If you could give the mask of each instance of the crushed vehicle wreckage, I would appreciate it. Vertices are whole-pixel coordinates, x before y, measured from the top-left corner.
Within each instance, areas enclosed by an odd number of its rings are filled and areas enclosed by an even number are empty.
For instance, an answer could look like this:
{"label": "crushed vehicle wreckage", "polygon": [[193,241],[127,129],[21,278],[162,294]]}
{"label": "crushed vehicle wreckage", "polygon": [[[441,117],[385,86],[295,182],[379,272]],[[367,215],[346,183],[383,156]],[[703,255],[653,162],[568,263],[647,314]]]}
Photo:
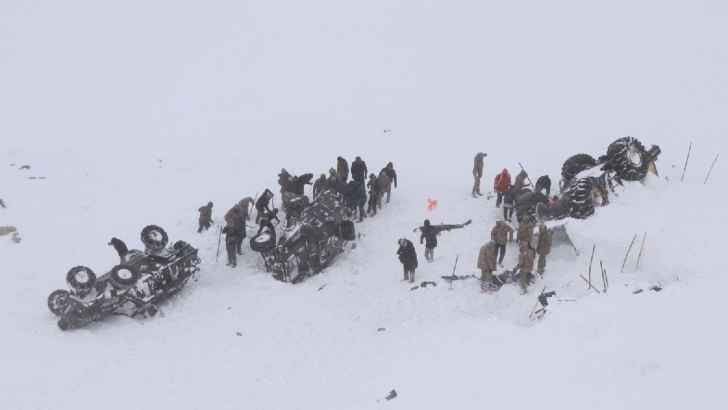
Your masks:
{"label": "crushed vehicle wreckage", "polygon": [[281,232],[281,236],[276,243],[276,235],[264,230],[250,239],[250,246],[253,251],[260,253],[263,258],[267,271],[272,271],[275,279],[285,282],[297,283],[320,272],[332,262],[337,255],[343,252],[348,242],[357,239],[352,215],[346,207],[344,197],[333,188],[321,193],[314,202],[309,203],[307,197],[300,196],[289,201],[286,207],[288,214],[285,228]]}
{"label": "crushed vehicle wreckage", "polygon": [[125,315],[133,318],[142,315],[152,316],[158,313],[157,303],[175,294],[183,288],[194,274],[200,270],[198,266],[201,262],[197,255],[198,250],[187,243],[181,240],[168,247],[168,235],[161,227],[150,225],[141,230],[141,238],[146,250],[129,250],[123,257],[124,261],[99,278],[90,268],[82,266],[73,267],[67,274],[66,281],[71,291],[57,289],[48,296],[48,306],[52,313],[60,317],[58,325],[61,330],[78,328],[113,315]]}

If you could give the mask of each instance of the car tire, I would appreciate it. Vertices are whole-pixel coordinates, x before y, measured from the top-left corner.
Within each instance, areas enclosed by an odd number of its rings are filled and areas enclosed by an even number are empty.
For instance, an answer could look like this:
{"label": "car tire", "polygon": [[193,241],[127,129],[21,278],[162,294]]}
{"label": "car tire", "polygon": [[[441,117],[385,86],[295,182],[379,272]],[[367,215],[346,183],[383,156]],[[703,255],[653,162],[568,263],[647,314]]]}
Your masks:
{"label": "car tire", "polygon": [[85,294],[92,290],[95,284],[97,278],[94,272],[89,268],[82,266],[76,266],[67,272],[66,281],[69,287],[78,294]]}
{"label": "car tire", "polygon": [[253,251],[258,252],[264,252],[269,251],[275,248],[275,238],[268,230],[254,236],[250,240],[250,246]]}
{"label": "car tire", "polygon": [[628,136],[614,141],[609,147],[605,156],[600,158],[605,164],[602,170],[609,171],[613,171],[618,178],[625,181],[643,181],[649,169],[650,156],[639,140]]}
{"label": "car tire", "polygon": [[51,312],[59,317],[61,315],[70,295],[70,292],[63,290],[56,290],[49,295],[48,300],[48,306]]}
{"label": "car tire", "polygon": [[571,186],[566,194],[569,200],[569,205],[570,209],[569,216],[578,219],[584,219],[594,214],[596,206],[603,206],[608,204],[608,191],[600,179],[595,177],[589,177],[577,180]]}
{"label": "car tire", "polygon": [[575,178],[578,174],[587,169],[592,168],[598,165],[598,161],[588,154],[577,154],[568,158],[563,164],[561,173],[562,179],[562,190],[566,188],[568,182]]}
{"label": "car tire", "polygon": [[133,267],[125,265],[117,265],[110,271],[109,282],[114,289],[124,291],[133,287],[137,282],[140,276],[140,275],[137,269]]}
{"label": "car tire", "polygon": [[149,251],[154,252],[159,252],[167,246],[168,240],[168,236],[166,232],[162,228],[155,225],[149,225],[144,228],[141,232],[141,239],[142,243],[146,246]]}

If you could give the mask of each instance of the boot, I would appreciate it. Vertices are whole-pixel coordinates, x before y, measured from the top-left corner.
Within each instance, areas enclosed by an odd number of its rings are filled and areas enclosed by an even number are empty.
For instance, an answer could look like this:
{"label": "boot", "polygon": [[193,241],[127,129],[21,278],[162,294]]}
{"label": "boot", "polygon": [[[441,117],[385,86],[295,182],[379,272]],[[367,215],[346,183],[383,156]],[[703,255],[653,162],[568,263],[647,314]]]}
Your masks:
{"label": "boot", "polygon": [[404,279],[405,281],[409,280],[409,276],[408,273],[405,272],[404,275]]}
{"label": "boot", "polygon": [[415,281],[415,273],[413,272],[410,277],[409,281],[410,283],[414,283]]}
{"label": "boot", "polygon": [[479,196],[483,196],[483,195],[479,190],[475,192],[477,193],[476,194]]}

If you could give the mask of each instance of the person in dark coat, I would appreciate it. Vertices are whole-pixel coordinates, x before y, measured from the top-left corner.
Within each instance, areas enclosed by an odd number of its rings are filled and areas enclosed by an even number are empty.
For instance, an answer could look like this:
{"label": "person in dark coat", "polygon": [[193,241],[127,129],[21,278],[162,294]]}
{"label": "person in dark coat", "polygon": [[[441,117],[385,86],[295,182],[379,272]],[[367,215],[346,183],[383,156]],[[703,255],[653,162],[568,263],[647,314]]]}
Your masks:
{"label": "person in dark coat", "polygon": [[233,222],[229,222],[223,229],[222,231],[226,236],[225,240],[226,246],[226,250],[228,258],[228,262],[226,265],[235,268],[236,266],[236,248],[238,247],[238,243],[243,241],[241,237],[243,234],[235,225]]}
{"label": "person in dark coat", "polygon": [[309,174],[304,174],[298,177],[295,181],[295,191],[294,191],[296,195],[304,195],[305,185],[312,185],[314,184],[310,181],[314,178],[312,173],[307,173]]}
{"label": "person in dark coat", "polygon": [[200,213],[199,220],[199,228],[197,232],[201,233],[203,229],[207,230],[212,224],[212,220],[211,215],[213,204],[212,202],[208,202],[208,204],[199,208],[198,211]]}
{"label": "person in dark coat", "polygon": [[243,240],[247,237],[246,226],[246,219],[242,216],[238,216],[232,220],[234,228],[238,231],[238,241],[236,244],[236,250],[238,255],[242,255],[242,246]]}
{"label": "person in dark coat", "polygon": [[386,167],[382,169],[382,173],[384,171],[389,178],[391,183],[389,188],[386,193],[387,194],[387,198],[386,202],[389,203],[391,195],[392,185],[395,189],[397,186],[397,176],[396,172],[393,167],[393,163],[389,162]]}
{"label": "person in dark coat", "polygon": [[347,185],[345,183],[346,188],[344,193],[344,197],[345,205],[348,211],[347,212],[350,218],[355,218],[356,216],[358,205],[358,193],[357,184],[355,180],[350,180]]}
{"label": "person in dark coat", "polygon": [[313,186],[313,199],[315,200],[321,193],[329,188],[329,184],[325,175],[326,174],[321,174],[320,178],[316,180]]}
{"label": "person in dark coat", "polygon": [[275,240],[276,235],[275,226],[271,223],[274,218],[279,224],[281,222],[277,216],[278,210],[279,209],[275,208],[273,210],[266,213],[261,217],[259,229],[257,233],[258,235],[262,232],[265,227],[270,231],[275,243]]}
{"label": "person in dark coat", "polygon": [[403,266],[404,274],[404,280],[408,280],[412,284],[415,280],[415,271],[418,266],[417,256],[416,251],[412,242],[404,238],[398,239],[399,248],[397,252],[398,257]]}
{"label": "person in dark coat", "polygon": [[377,214],[377,198],[379,197],[381,190],[381,183],[373,173],[370,176],[369,182],[366,184],[369,189],[369,199],[367,213]]}
{"label": "person in dark coat", "polygon": [[368,175],[368,170],[365,162],[358,156],[357,156],[355,161],[351,164],[351,174],[353,179],[360,182],[364,185],[366,178],[367,173]]}
{"label": "person in dark coat", "polygon": [[363,182],[355,180],[355,185],[357,192],[357,197],[359,212],[359,222],[363,221],[363,218],[367,216],[364,207],[367,202],[367,195],[366,188]]}
{"label": "person in dark coat", "polygon": [[545,195],[550,198],[551,181],[548,175],[544,175],[544,176],[539,177],[535,185],[535,191],[533,192],[543,192],[545,189]]}
{"label": "person in dark coat", "polygon": [[421,231],[420,243],[422,244],[424,239],[426,248],[425,253],[426,260],[431,263],[434,259],[434,249],[437,245],[437,236],[443,231],[449,231],[452,229],[458,229],[471,224],[470,220],[463,224],[459,225],[445,225],[441,224],[437,226],[432,226],[429,220],[424,220],[424,226],[419,228]]}
{"label": "person in dark coat", "polygon": [[511,220],[515,207],[515,203],[517,192],[512,185],[503,193],[503,214],[504,220],[512,221]]}
{"label": "person in dark coat", "polygon": [[256,211],[257,209],[256,223],[259,223],[261,218],[266,212],[270,212],[269,205],[270,200],[273,196],[273,193],[267,189],[266,189],[259,199],[256,201],[255,205]]}
{"label": "person in dark coat", "polygon": [[109,246],[113,246],[116,251],[117,251],[118,255],[120,258],[120,263],[125,263],[124,256],[128,251],[128,248],[124,242],[117,238],[113,237],[108,244]]}
{"label": "person in dark coat", "polygon": [[349,175],[349,167],[348,163],[343,157],[339,156],[338,158],[337,156],[337,164],[336,171],[342,180],[342,181],[347,182]]}

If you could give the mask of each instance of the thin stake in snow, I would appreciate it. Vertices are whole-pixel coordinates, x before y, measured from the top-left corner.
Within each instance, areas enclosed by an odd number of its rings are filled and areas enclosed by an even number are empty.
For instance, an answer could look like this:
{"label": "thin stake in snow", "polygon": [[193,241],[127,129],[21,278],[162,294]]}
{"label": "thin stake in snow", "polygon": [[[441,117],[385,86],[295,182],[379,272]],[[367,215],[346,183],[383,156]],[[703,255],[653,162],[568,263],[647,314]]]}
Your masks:
{"label": "thin stake in snow", "polygon": [[589,280],[588,278],[588,283],[590,287],[593,287],[591,283],[591,275],[592,265],[595,249],[595,245],[594,243],[590,261],[588,274]]}
{"label": "thin stake in snow", "polygon": [[454,266],[450,282],[450,286],[449,290],[452,290],[452,286],[453,282],[455,279],[455,272],[459,257],[459,255],[456,256],[456,261]]}
{"label": "thin stake in snow", "polygon": [[717,154],[715,159],[711,166],[709,171],[704,182],[704,185],[708,183],[707,182],[709,176],[712,171],[713,167],[715,164],[718,158],[719,154]]}
{"label": "thin stake in snow", "polygon": [[584,276],[580,274],[580,276],[584,281],[588,283],[589,287],[594,290],[598,293],[602,293],[600,291],[594,287]]}
{"label": "thin stake in snow", "polygon": [[[536,308],[540,302],[537,298],[537,301],[529,316],[529,318],[532,318],[533,313],[535,312]],[[545,291],[546,287],[545,285],[540,294],[541,295],[543,295]]]}
{"label": "thin stake in snow", "polygon": [[[534,191],[535,191],[535,188],[533,184],[528,176],[526,176],[526,178]],[[519,161],[519,165],[524,172],[525,172],[525,170]]]}
{"label": "thin stake in snow", "polygon": [[216,262],[217,263],[219,258],[220,248],[221,239],[222,231],[222,226],[220,227],[219,236],[218,245],[217,249]]}
{"label": "thin stake in snow", "polygon": [[621,273],[623,273],[627,258],[634,243],[634,242],[636,239],[637,234],[635,234],[631,243],[625,256],[621,270]]}
{"label": "thin stake in snow", "polygon": [[635,273],[637,271],[639,264],[641,256],[644,246],[646,238],[647,233],[645,232],[640,250],[637,261],[635,269]]}
{"label": "thin stake in snow", "polygon": [[603,265],[602,261],[600,259],[600,266],[603,283],[603,290],[605,294],[607,291],[607,285],[606,274]]}
{"label": "thin stake in snow", "polygon": [[681,177],[681,181],[682,183],[685,173],[687,167],[690,154],[692,145],[692,143],[691,141],[689,148],[689,149],[686,160],[683,172]]}

